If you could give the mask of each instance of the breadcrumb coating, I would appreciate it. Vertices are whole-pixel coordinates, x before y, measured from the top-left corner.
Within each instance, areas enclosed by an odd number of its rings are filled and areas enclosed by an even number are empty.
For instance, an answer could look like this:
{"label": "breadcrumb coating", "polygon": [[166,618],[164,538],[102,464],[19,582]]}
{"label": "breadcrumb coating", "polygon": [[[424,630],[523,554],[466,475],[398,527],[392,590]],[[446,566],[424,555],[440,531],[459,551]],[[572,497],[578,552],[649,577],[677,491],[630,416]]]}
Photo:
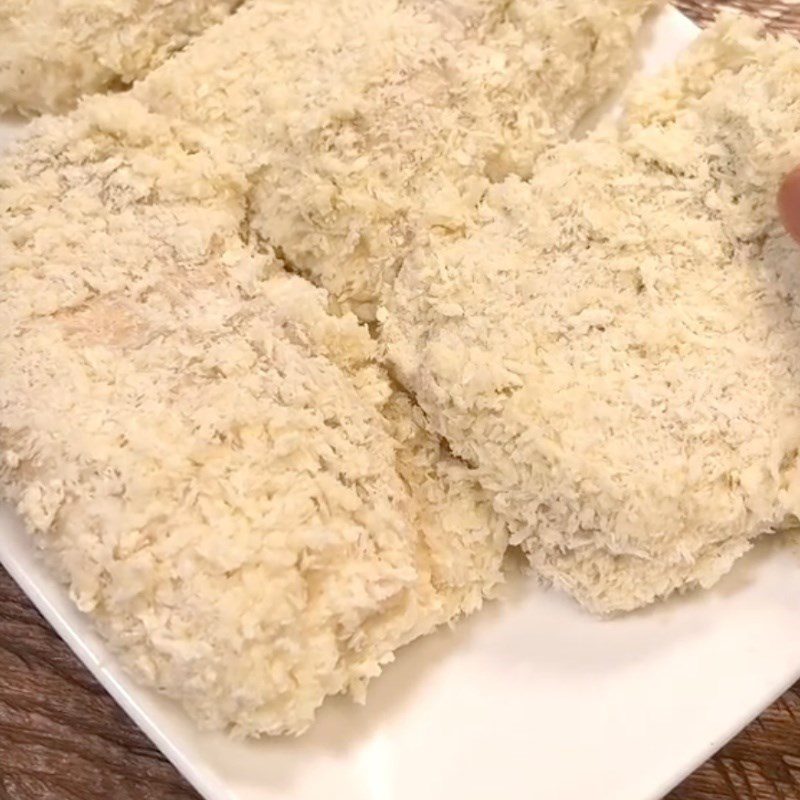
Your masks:
{"label": "breadcrumb coating", "polygon": [[6,256],[0,278],[0,370],[0,492],[16,506],[73,596],[139,680],[180,700],[201,725],[244,734],[302,732],[326,695],[347,691],[358,697],[398,646],[477,607],[499,581],[507,534],[472,478],[422,428],[408,399],[392,388],[375,358],[376,344],[353,315],[332,316],[324,292],[284,272],[272,251],[252,247],[246,236],[247,184],[240,169],[221,159],[206,134],[152,114],[130,97],[89,100],[71,117],[43,119],[0,167],[0,249]]}
{"label": "breadcrumb coating", "polygon": [[390,283],[418,228],[433,224],[456,228],[490,183],[511,174],[529,175],[536,158],[552,142],[566,137],[577,123],[631,67],[633,39],[651,0],[315,0],[265,0],[246,8],[166,64],[134,91],[149,108],[196,123],[220,138],[231,155],[253,175],[252,222],[255,230],[290,262],[293,268],[327,289],[337,306],[372,321],[379,296]]}
{"label": "breadcrumb coating", "polygon": [[157,66],[192,38],[231,13],[242,0],[63,0],[4,0],[0,7],[0,113],[12,110],[28,115],[49,112],[60,113],[72,108],[81,96],[128,85]]}
{"label": "breadcrumb coating", "polygon": [[774,200],[783,175],[800,161],[800,45],[787,38],[761,37],[755,22],[727,16],[704,34],[680,65],[637,89],[626,122],[549,151],[528,182],[513,177],[491,188],[464,232],[437,230],[406,261],[389,299],[383,331],[391,363],[455,453],[473,466],[538,573],[567,590],[595,612],[627,611],[689,585],[712,585],[757,538],[800,513],[800,348],[797,298],[800,294],[800,256],[779,222]]}
{"label": "breadcrumb coating", "polygon": [[180,701],[201,725],[248,735],[302,732],[326,696],[346,691],[358,698],[399,646],[479,607],[501,579],[509,525],[519,531],[481,465],[451,455],[438,426],[438,409],[419,405],[387,377],[378,344],[354,314],[371,321],[403,258],[433,226],[435,237],[463,237],[484,194],[498,201],[539,172],[537,159],[564,137],[630,66],[632,39],[649,4],[641,0],[468,0],[437,2],[374,0],[265,0],[249,4],[165,63],[123,96],[89,98],[65,118],[43,118],[0,164],[0,374],[0,493],[20,510],[49,562],[137,679]]}

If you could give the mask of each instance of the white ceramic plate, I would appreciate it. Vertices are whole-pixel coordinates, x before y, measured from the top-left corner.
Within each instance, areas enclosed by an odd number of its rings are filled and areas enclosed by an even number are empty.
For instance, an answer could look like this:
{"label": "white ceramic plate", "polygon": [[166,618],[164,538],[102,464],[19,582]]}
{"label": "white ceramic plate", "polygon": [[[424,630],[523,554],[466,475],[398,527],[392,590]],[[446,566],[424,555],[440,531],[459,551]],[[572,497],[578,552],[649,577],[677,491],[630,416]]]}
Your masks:
{"label": "white ceramic plate", "polygon": [[[0,509],[0,560],[57,631],[134,720],[208,800],[441,800],[446,797],[473,800],[533,798],[543,800],[656,800],[718,748],[800,676],[800,556],[767,543],[740,564],[715,590],[668,602],[642,613],[605,623],[589,617],[565,597],[539,589],[521,577],[510,584],[506,598],[449,631],[442,631],[402,650],[397,659],[371,687],[366,708],[336,698],[325,705],[312,732],[299,739],[236,743],[221,735],[199,734],[176,705],[131,683],[66,595],[40,566],[31,543],[10,511]],[[672,61],[698,30],[676,11],[668,10],[655,19],[644,48],[643,69],[651,71]]]}

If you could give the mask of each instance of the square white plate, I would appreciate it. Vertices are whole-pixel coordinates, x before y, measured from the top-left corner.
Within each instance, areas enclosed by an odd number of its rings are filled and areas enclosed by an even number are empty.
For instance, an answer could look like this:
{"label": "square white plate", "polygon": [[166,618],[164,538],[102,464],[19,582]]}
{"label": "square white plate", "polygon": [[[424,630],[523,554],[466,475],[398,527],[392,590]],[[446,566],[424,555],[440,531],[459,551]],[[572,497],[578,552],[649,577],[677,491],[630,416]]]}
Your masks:
{"label": "square white plate", "polygon": [[[312,732],[299,739],[236,743],[222,735],[200,734],[174,704],[131,683],[62,589],[41,567],[32,544],[9,509],[0,509],[0,561],[79,657],[152,740],[208,800],[439,800],[450,796],[465,800],[533,798],[541,800],[656,800],[718,748],[800,676],[800,558],[789,550],[765,542],[713,591],[670,601],[648,611],[612,621],[599,621],[584,614],[567,599],[521,578],[508,585],[507,597],[449,631],[441,631],[402,650],[397,659],[371,687],[366,708],[336,698],[325,705]],[[671,8],[655,19],[643,48],[642,69],[650,72],[670,62],[697,34],[697,28]],[[0,122],[0,140],[14,131]]]}

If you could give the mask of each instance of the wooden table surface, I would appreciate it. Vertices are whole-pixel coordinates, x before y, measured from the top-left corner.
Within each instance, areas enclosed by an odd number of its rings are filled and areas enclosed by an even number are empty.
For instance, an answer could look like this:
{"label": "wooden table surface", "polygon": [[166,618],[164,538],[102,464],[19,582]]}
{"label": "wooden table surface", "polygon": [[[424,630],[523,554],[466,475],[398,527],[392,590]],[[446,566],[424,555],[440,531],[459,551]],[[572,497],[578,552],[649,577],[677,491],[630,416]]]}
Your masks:
{"label": "wooden table surface", "polygon": [[[0,800],[198,800],[198,796],[129,720],[45,622],[0,567]],[[669,795],[669,800],[800,800],[800,682],[735,739]],[[701,23],[710,20],[721,5],[736,6],[765,16],[772,27],[800,34],[800,4],[738,0],[724,3],[713,0],[679,0],[678,6]],[[601,797],[586,800],[615,800]]]}

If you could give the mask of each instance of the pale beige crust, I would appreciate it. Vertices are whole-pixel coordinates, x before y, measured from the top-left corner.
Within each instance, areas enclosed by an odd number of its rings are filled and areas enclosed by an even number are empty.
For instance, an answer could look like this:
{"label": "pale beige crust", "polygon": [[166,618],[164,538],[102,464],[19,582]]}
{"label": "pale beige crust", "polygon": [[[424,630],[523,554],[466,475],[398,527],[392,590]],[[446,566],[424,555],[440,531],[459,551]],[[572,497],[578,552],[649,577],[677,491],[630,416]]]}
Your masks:
{"label": "pale beige crust", "polygon": [[[456,223],[492,180],[517,170],[526,174],[546,143],[562,137],[628,65],[630,41],[647,4],[636,0],[469,0],[435,3],[339,0],[334,4],[266,0],[244,9],[166,63],[125,96],[90,98],[66,118],[45,118],[0,166],[0,253],[0,374],[0,488],[23,515],[52,565],[128,667],[144,682],[179,700],[202,725],[247,734],[303,731],[326,695],[348,690],[358,696],[400,645],[478,607],[501,578],[507,531],[468,467],[449,454],[409,397],[393,387],[380,364],[377,344],[346,308],[373,309],[392,274],[385,257],[433,220]],[[522,44],[545,9],[576,25],[544,27],[541,47]],[[454,181],[453,203],[430,199],[425,175]],[[407,139],[389,100],[408,111],[415,136]],[[284,257],[323,288],[283,273]]]}
{"label": "pale beige crust", "polygon": [[629,70],[633,40],[651,0],[332,0],[261,0],[197,42],[135,89],[137,96],[152,109],[195,122],[224,142],[231,154],[253,174],[252,223],[259,234],[282,252],[294,267],[328,290],[335,304],[371,321],[381,294],[390,284],[418,229],[434,224],[456,229],[490,182],[511,174],[529,175],[536,158],[548,145],[567,136],[577,121]]}
{"label": "pale beige crust", "polygon": [[800,160],[800,45],[791,40],[760,39],[755,22],[725,18],[703,36],[677,68],[639,88],[622,130],[606,129],[548,152],[529,183],[512,178],[492,188],[463,233],[436,232],[406,260],[389,300],[384,331],[391,363],[455,453],[471,464],[538,572],[569,591],[593,611],[629,610],[684,587],[714,583],[758,536],[800,513],[800,341],[797,334],[800,256],[779,223],[774,198],[783,175]]}
{"label": "pale beige crust", "polygon": [[347,691],[358,697],[397,647],[478,607],[499,581],[507,534],[469,474],[425,430],[410,400],[394,390],[375,359],[375,342],[353,316],[331,316],[325,293],[298,277],[287,276],[271,250],[252,247],[246,234],[247,184],[238,168],[218,158],[204,134],[151,114],[131,98],[97,98],[67,119],[47,119],[0,166],[0,248],[5,255],[0,278],[0,370],[0,495],[15,505],[72,595],[138,679],[181,701],[200,725],[244,734],[302,732],[326,695]]}
{"label": "pale beige crust", "polygon": [[195,36],[222,20],[240,4],[241,0],[79,0],[4,0],[0,5],[0,113],[12,110],[28,115],[49,112],[59,113],[70,109],[86,94],[121,88],[144,76]]}

